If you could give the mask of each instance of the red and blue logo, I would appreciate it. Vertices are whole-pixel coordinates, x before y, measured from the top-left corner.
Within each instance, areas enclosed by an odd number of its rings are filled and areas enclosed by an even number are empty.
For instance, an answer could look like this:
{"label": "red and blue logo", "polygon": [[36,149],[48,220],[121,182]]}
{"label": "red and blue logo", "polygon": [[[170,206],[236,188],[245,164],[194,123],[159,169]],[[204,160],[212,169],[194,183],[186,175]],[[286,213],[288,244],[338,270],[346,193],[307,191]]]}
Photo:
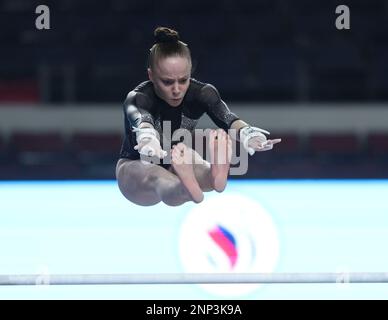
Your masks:
{"label": "red and blue logo", "polygon": [[219,247],[229,259],[231,269],[235,268],[238,258],[238,251],[235,238],[231,232],[221,225],[218,225],[211,229],[208,233],[211,238]]}
{"label": "red and blue logo", "polygon": [[[225,195],[217,195],[192,208],[187,214],[182,224],[179,241],[179,252],[183,267],[183,272],[192,273],[247,273],[272,272],[277,262],[279,246],[276,228],[268,212],[256,200],[237,194],[229,193]],[[208,285],[204,284],[200,286],[213,293],[221,295],[238,295],[252,292],[258,285]]]}

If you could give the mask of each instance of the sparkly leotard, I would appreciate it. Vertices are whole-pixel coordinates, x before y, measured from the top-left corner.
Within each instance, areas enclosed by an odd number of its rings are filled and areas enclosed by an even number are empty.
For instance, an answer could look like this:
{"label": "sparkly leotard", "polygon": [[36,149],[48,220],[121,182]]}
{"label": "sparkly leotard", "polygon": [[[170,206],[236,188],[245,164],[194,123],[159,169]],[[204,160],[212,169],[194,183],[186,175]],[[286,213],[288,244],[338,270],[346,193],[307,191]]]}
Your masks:
{"label": "sparkly leotard", "polygon": [[[218,127],[228,131],[233,121],[240,119],[235,114],[231,112],[225,103],[221,98],[216,88],[209,84],[203,83],[194,79],[190,79],[190,84],[182,103],[176,107],[171,106],[161,99],[155,93],[153,83],[149,81],[144,82],[137,86],[133,91],[129,92],[123,106],[124,116],[125,133],[120,153],[120,158],[134,159],[140,159],[140,154],[133,147],[137,145],[136,136],[132,129],[133,127],[138,128],[142,122],[146,122],[151,123],[158,132],[160,136],[171,140],[171,136],[166,137],[166,133],[162,131],[162,123],[165,121],[171,121],[171,135],[176,129],[183,128],[192,132],[195,128],[200,117],[206,113]],[[163,143],[161,138],[161,145],[163,149]]]}

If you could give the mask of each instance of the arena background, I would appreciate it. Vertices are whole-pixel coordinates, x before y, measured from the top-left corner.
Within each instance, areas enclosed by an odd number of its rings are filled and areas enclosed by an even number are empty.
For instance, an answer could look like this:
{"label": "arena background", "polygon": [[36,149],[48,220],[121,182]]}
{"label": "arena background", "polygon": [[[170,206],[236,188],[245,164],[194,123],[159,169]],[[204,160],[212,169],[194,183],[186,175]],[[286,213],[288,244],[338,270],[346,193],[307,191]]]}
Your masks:
{"label": "arena background", "polygon": [[[228,265],[229,258],[216,244],[211,250],[213,262],[211,266],[201,260],[201,253],[188,267],[185,253],[198,239],[190,237],[194,206],[190,203],[176,209],[161,204],[150,208],[136,207],[122,197],[114,181],[114,172],[123,134],[122,103],[127,93],[146,78],[147,53],[153,42],[153,30],[158,26],[169,26],[178,30],[191,49],[195,68],[193,77],[216,86],[232,111],[251,124],[269,130],[272,138],[281,137],[283,141],[270,152],[257,153],[250,159],[248,173],[243,176],[233,176],[224,195],[207,194],[201,212],[214,212],[206,206],[219,198],[228,205],[225,221],[218,217],[214,227],[232,225],[228,230],[233,236],[240,257],[273,261],[265,270],[282,272],[339,271],[386,271],[388,262],[383,246],[388,239],[387,203],[385,199],[388,193],[388,76],[388,0],[313,1],[306,0],[208,1],[87,1],[38,2],[23,0],[0,0],[0,273],[33,273],[154,272],[186,272],[207,267],[213,272],[236,271]],[[226,296],[216,290],[194,286],[86,288],[0,288],[0,298],[221,298]],[[385,285],[312,286],[268,286],[235,293],[234,298],[387,298]],[[253,233],[248,222],[254,219],[270,219],[274,231],[270,246],[278,256],[262,256],[243,241]],[[234,229],[233,214],[242,214],[234,201],[236,196],[246,200],[246,210],[264,209],[256,218],[249,216]],[[37,30],[35,8],[43,4],[50,8],[50,30]],[[350,30],[337,30],[335,23],[338,15],[334,12],[340,4],[350,8]],[[241,263],[239,271],[254,272],[262,267]],[[199,127],[215,127],[205,116]],[[203,256],[209,255],[207,246],[203,245]],[[264,242],[269,238],[252,238]]]}

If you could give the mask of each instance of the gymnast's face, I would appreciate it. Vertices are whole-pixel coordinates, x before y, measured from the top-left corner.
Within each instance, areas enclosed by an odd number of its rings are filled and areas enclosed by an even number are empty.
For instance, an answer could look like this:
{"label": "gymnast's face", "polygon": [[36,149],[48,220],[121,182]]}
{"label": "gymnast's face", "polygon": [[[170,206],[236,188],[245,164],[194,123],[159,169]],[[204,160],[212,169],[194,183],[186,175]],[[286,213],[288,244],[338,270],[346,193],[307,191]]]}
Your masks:
{"label": "gymnast's face", "polygon": [[161,59],[155,63],[154,67],[148,69],[149,79],[153,82],[156,95],[174,108],[180,105],[188,89],[190,83],[191,69],[191,62],[186,57],[176,56],[172,56]]}

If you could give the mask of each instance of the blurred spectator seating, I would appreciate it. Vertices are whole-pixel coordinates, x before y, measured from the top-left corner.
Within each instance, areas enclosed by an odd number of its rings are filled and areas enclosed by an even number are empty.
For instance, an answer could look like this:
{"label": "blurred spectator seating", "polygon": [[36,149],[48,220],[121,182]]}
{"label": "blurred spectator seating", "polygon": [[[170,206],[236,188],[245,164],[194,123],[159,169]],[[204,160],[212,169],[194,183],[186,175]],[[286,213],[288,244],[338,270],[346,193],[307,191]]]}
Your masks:
{"label": "blurred spectator seating", "polygon": [[[282,142],[276,145],[271,152],[258,152],[253,156],[249,158],[249,165],[247,174],[240,176],[231,176],[231,179],[269,179],[278,178],[282,179],[303,178],[388,178],[388,132],[374,132],[365,137],[359,136],[352,133],[331,134],[325,133],[314,133],[306,136],[293,132],[271,132],[271,138],[281,138]],[[6,140],[0,136],[0,179],[114,179],[114,170],[121,146],[122,140],[121,133],[77,132],[70,136],[67,143],[60,133],[52,132],[41,133],[21,132],[15,132]],[[202,146],[206,147],[206,139]]]}
{"label": "blurred spectator seating", "polygon": [[356,135],[351,133],[331,134],[321,134],[311,134],[308,140],[308,151],[312,156],[319,157],[334,157],[338,159],[350,157],[356,157],[360,154],[361,150],[361,146]]}
{"label": "blurred spectator seating", "polygon": [[0,164],[5,162],[6,160],[6,146],[4,138],[0,135]]}
{"label": "blurred spectator seating", "polygon": [[11,135],[9,142],[9,147],[10,157],[17,162],[23,165],[50,164],[56,164],[63,163],[68,161],[65,141],[60,133],[54,132],[39,133],[25,132],[16,132]]}
{"label": "blurred spectator seating", "polygon": [[118,159],[122,141],[122,135],[114,132],[110,133],[105,133],[79,132],[73,134],[70,140],[70,149],[75,160],[82,165],[91,165],[101,163],[112,163]]}
{"label": "blurred spectator seating", "polygon": [[280,138],[281,142],[274,147],[274,151],[275,156],[283,157],[286,162],[290,158],[294,158],[300,156],[302,152],[302,147],[300,135],[290,132],[271,132],[270,139],[275,139]]}
{"label": "blurred spectator seating", "polygon": [[37,133],[27,132],[14,132],[8,141],[6,161],[0,168],[0,175],[1,179],[21,179],[25,180],[34,179],[44,180],[61,179],[77,179],[82,178],[81,173],[78,167],[72,163],[67,151],[66,144],[61,134],[56,132]]}
{"label": "blurred spectator seating", "polygon": [[28,80],[8,81],[0,80],[0,101],[5,102],[18,103],[25,102],[36,103],[40,101],[38,86],[35,80]]}
{"label": "blurred spectator seating", "polygon": [[367,138],[367,151],[369,156],[376,159],[376,158],[386,162],[387,160],[388,162],[388,133],[380,132],[376,132],[374,133],[370,133]]}

